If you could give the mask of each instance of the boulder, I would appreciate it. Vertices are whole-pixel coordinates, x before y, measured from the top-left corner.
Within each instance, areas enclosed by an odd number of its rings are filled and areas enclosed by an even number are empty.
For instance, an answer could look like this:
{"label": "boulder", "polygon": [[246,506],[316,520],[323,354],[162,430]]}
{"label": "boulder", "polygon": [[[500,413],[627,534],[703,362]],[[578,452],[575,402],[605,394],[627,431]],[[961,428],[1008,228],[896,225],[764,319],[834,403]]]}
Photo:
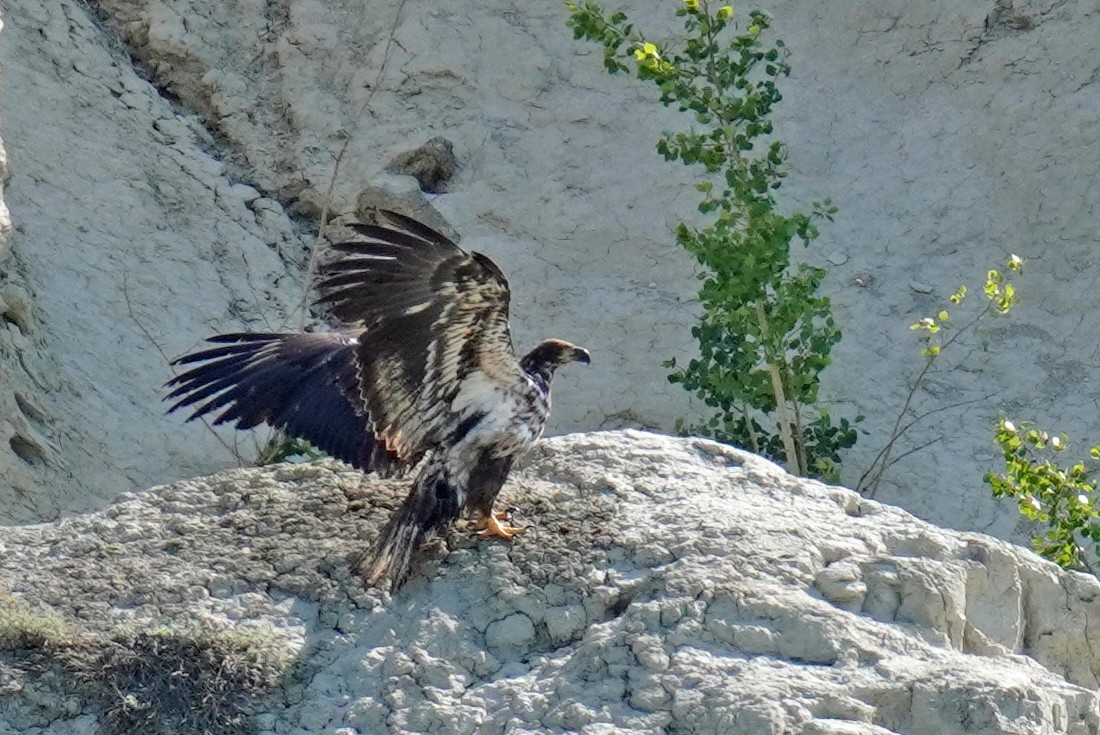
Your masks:
{"label": "boulder", "polygon": [[364,586],[351,570],[407,489],[406,482],[377,480],[332,461],[229,471],[121,496],[104,511],[47,525],[2,529],[0,540],[0,733],[198,733],[276,733],[637,733],[875,735],[1093,734],[1100,727],[1099,660],[1090,643],[1089,621],[1100,615],[1100,584],[1091,577],[1062,571],[1031,553],[986,536],[944,530],[844,489],[795,478],[765,460],[715,443],[626,431],[562,436],[541,442],[506,487],[500,502],[519,508],[517,519],[534,527],[515,542],[476,542],[462,525],[427,547],[412,581],[397,595]]}

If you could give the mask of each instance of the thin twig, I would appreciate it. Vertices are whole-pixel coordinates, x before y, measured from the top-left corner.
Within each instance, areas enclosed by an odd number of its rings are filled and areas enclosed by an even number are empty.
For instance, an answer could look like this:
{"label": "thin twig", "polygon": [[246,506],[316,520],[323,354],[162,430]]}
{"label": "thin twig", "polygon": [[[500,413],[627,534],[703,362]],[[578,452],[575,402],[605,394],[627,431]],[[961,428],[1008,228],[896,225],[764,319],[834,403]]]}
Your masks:
{"label": "thin twig", "polygon": [[870,490],[866,496],[873,497],[879,481],[884,471],[884,465],[894,445],[900,436],[899,428],[909,409],[912,399],[935,360],[935,356],[929,356],[909,391],[892,430],[890,438],[876,456],[869,467],[861,476],[857,484],[857,490],[863,492],[865,479],[874,471],[879,468],[870,485]]}
{"label": "thin twig", "polygon": [[[896,439],[900,440],[910,428],[932,415],[945,411],[985,401],[997,394],[993,392],[980,397],[953,403],[930,410],[917,416],[911,421],[902,427],[897,433]],[[901,456],[893,459],[883,468],[885,469],[893,465],[903,457],[911,453],[911,451],[907,451]]]}
{"label": "thin twig", "polygon": [[[810,468],[808,464],[806,444],[806,435],[801,414],[801,402],[796,400],[792,402],[794,406],[796,437],[795,437],[798,456],[798,463],[804,474],[808,476]],[[791,377],[788,370],[788,380]]]}
{"label": "thin twig", "polygon": [[917,416],[907,424],[901,428],[898,434],[899,439],[911,428],[916,424],[933,415],[941,412],[985,401],[997,394],[997,392],[992,392],[981,397],[953,403],[930,410]]}
{"label": "thin twig", "polygon": [[1098,577],[1097,572],[1093,565],[1089,560],[1087,556],[1087,552],[1083,546],[1083,545],[1078,544],[1079,552],[1079,558],[1082,564],[1091,576]]}
{"label": "thin twig", "polygon": [[[343,143],[336,158],[324,200],[317,237],[309,258],[303,284],[302,294],[299,304],[300,316],[299,329],[304,330],[308,315],[308,295],[311,287],[318,254],[325,237],[333,194],[340,167],[352,139],[350,133]],[[377,91],[383,83],[392,48],[395,42],[395,36],[407,0],[401,0],[395,12],[393,24],[387,38],[383,53],[383,59],[374,85],[370,88],[366,97],[352,124],[353,129],[357,127]]]}
{"label": "thin twig", "polygon": [[900,454],[891,461],[889,466],[892,466],[906,457],[931,445],[942,440],[943,437],[935,437]]}
{"label": "thin twig", "polygon": [[752,419],[747,402],[742,402],[742,413],[749,435],[751,449],[754,454],[760,454],[760,446]]}
{"label": "thin twig", "polygon": [[[889,460],[891,452],[900,437],[912,424],[901,430],[901,425],[917,392],[939,356],[968,330],[976,324],[991,311],[994,305],[990,300],[983,309],[965,325],[957,330],[948,340],[940,346],[939,355],[929,355],[922,369],[913,383],[910,389],[892,430],[889,439],[857,482],[857,491],[869,498],[873,498],[877,490],[882,477],[888,467],[892,464]],[[871,481],[866,484],[863,482],[871,475]]]}
{"label": "thin twig", "polygon": [[[265,311],[261,306],[257,297],[257,293],[255,289],[250,289],[249,294],[251,296],[256,314],[262,319],[268,332],[276,332],[269,320]],[[242,262],[243,266],[242,271],[248,273],[248,263],[242,252]]]}
{"label": "thin twig", "polygon": [[[172,359],[167,354],[156,339],[135,314],[128,290],[128,270],[123,270],[122,289],[128,313],[132,321],[154,347],[162,357],[174,376],[178,374],[172,363]],[[245,465],[244,460],[234,447],[229,445],[213,428],[205,417],[200,417],[200,421],[215,438],[235,459],[240,467]]]}

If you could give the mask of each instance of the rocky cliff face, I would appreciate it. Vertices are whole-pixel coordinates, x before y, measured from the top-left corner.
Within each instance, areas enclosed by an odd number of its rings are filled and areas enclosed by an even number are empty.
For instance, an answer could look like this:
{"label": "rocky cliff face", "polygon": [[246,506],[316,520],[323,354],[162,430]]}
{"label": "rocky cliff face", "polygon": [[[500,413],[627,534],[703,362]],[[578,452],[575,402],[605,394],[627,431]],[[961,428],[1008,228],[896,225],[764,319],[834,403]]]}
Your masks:
{"label": "rocky cliff face", "polygon": [[[399,193],[432,203],[468,244],[491,254],[512,275],[517,342],[554,334],[591,346],[596,362],[585,375],[564,376],[553,430],[636,425],[665,428],[693,410],[678,387],[666,385],[661,360],[692,354],[693,264],[673,245],[671,226],[696,201],[690,177],[650,153],[658,130],[676,125],[676,114],[656,107],[648,88],[603,74],[595,51],[573,42],[555,3],[386,2],[170,3],[159,0],[102,0],[89,7],[69,0],[14,0],[5,7],[0,107],[13,178],[5,192],[16,228],[2,268],[6,333],[0,336],[0,466],[11,481],[0,498],[7,517],[28,518],[97,505],[112,493],[227,466],[234,455],[208,431],[159,417],[158,386],[170,374],[164,362],[215,330],[296,325],[304,258],[320,208],[353,217],[357,205]],[[974,286],[1009,251],[1030,260],[1019,312],[987,333],[989,352],[977,336],[956,353],[962,369],[938,374],[918,397],[918,412],[955,404],[921,424],[913,440],[934,443],[898,464],[881,496],[949,525],[1011,533],[1015,512],[996,510],[979,478],[996,460],[989,429],[1002,408],[1092,441],[1096,391],[1091,354],[1097,249],[1095,180],[1100,58],[1100,7],[1095,0],[988,0],[974,3],[857,1],[839,8],[783,1],[766,3],[791,51],[795,74],[785,85],[778,132],[791,146],[791,204],[831,195],[841,212],[808,257],[828,265],[830,290],[844,334],[826,391],[835,413],[866,414],[869,433],[845,461],[852,481],[879,447],[920,358],[907,324],[938,309],[961,281]],[[402,153],[439,134],[452,141],[459,168],[437,197],[388,172]],[[639,25],[667,29],[668,10],[633,2]]]}
{"label": "rocky cliff face", "polygon": [[515,543],[477,543],[461,527],[426,551],[418,574],[398,596],[363,587],[348,567],[370,545],[406,487],[366,477],[333,462],[240,470],[124,495],[103,511],[49,525],[4,529],[0,537],[0,733],[198,732],[308,734],[524,732],[875,735],[1093,734],[1100,726],[1099,659],[1089,643],[1100,597],[1095,578],[1063,572],[1032,554],[986,536],[945,531],[843,489],[793,478],[766,461],[713,443],[632,432],[564,436],[541,443],[502,496],[535,527]]}
{"label": "rocky cliff face", "polygon": [[[204,333],[223,329],[276,327],[298,301],[303,244],[279,204],[232,178],[207,131],[136,75],[123,48],[76,3],[31,2],[9,6],[0,59],[4,80],[0,106],[12,178],[4,191],[15,225],[2,265],[3,334],[0,338],[0,439],[0,502],[5,519],[23,520],[98,506],[120,489],[141,489],[156,481],[233,463],[232,437],[228,448],[206,430],[180,433],[178,422],[163,419],[159,385],[171,375],[165,359],[195,345]],[[248,440],[238,451],[251,454]]]}

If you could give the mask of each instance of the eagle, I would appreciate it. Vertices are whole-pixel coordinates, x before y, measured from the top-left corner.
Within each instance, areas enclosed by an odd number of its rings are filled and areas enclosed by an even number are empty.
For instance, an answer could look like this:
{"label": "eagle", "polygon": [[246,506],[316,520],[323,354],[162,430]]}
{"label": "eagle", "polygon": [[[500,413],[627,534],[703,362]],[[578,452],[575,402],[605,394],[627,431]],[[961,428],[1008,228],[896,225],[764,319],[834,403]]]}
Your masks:
{"label": "eagle", "polygon": [[211,414],[215,425],[229,423],[241,431],[265,424],[302,439],[362,471],[393,478],[416,473],[405,501],[389,520],[374,549],[359,569],[366,584],[376,585],[388,575],[393,593],[407,580],[417,548],[465,513],[473,517],[480,536],[511,539],[527,529],[513,526],[509,511],[494,511],[494,503],[516,460],[528,451],[543,432],[551,408],[550,391],[555,371],[564,364],[591,362],[588,350],[559,339],[545,339],[520,358],[514,350],[509,325],[510,288],[502,271],[487,255],[462,249],[444,235],[400,213],[382,211],[376,224],[352,224],[357,238],[332,245],[333,257],[320,269],[317,303],[341,323],[335,331],[304,333],[229,333],[207,339],[213,346],[179,357],[172,364],[189,368],[167,382],[169,413],[188,406],[192,411],[187,421]]}

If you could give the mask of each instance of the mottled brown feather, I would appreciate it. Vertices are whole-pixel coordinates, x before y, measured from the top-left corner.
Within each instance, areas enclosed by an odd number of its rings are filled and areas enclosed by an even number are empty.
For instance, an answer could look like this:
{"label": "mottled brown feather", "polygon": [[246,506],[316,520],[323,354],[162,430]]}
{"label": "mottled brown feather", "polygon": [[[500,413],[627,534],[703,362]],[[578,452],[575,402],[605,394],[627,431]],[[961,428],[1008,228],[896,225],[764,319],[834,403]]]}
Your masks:
{"label": "mottled brown feather", "polygon": [[448,409],[466,376],[479,369],[504,390],[526,380],[515,355],[508,325],[510,293],[504,273],[485,255],[466,252],[446,237],[400,215],[385,213],[386,226],[355,225],[362,239],[333,246],[337,256],[322,269],[319,300],[338,320],[364,326],[357,353],[361,399],[372,419],[375,436],[405,462],[415,463],[456,424]]}
{"label": "mottled brown feather", "polygon": [[172,364],[194,366],[169,381],[169,400],[175,400],[169,412],[185,407],[194,408],[188,420],[215,413],[214,424],[232,423],[236,429],[248,429],[264,423],[306,440],[335,457],[361,469],[387,475],[403,473],[409,467],[372,435],[369,418],[359,403],[355,352],[356,336],[339,333],[285,334],[237,334],[220,335],[207,341],[220,346],[183,356]]}

